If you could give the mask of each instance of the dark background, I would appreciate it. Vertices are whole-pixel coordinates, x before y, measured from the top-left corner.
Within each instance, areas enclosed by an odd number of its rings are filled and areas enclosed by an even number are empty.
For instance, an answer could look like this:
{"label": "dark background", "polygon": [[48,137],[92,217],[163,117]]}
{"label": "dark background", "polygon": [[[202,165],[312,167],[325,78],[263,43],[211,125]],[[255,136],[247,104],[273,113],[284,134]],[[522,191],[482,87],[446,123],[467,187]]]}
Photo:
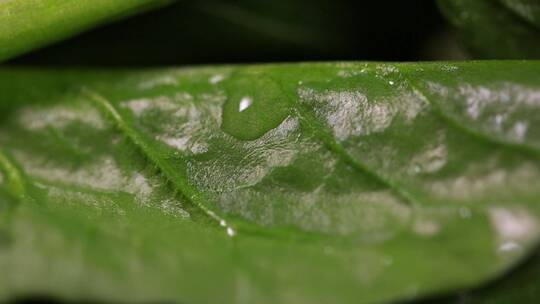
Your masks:
{"label": "dark background", "polygon": [[196,1],[179,1],[172,5],[155,11],[101,27],[54,45],[11,60],[10,64],[61,66],[69,65],[84,66],[92,65],[105,66],[151,66],[224,63],[350,60],[407,61],[442,59],[460,59],[464,56],[433,1],[424,0],[408,1],[299,0],[218,0]]}

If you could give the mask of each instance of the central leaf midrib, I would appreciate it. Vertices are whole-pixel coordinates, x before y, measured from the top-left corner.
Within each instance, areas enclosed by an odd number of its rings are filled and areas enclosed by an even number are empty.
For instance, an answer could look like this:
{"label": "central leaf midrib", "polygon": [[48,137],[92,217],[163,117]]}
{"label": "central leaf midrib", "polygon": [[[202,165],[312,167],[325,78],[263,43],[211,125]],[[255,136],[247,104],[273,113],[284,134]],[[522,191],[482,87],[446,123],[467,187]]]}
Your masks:
{"label": "central leaf midrib", "polygon": [[104,115],[111,118],[116,126],[144,155],[149,161],[159,169],[167,180],[173,184],[174,188],[182,194],[193,205],[200,210],[207,216],[226,229],[234,229],[227,224],[224,217],[209,208],[208,203],[201,199],[201,193],[194,189],[188,184],[186,176],[179,177],[165,161],[151,147],[141,135],[125,121],[121,114],[116,109],[113,104],[97,92],[85,86],[82,90],[83,94],[87,96]]}

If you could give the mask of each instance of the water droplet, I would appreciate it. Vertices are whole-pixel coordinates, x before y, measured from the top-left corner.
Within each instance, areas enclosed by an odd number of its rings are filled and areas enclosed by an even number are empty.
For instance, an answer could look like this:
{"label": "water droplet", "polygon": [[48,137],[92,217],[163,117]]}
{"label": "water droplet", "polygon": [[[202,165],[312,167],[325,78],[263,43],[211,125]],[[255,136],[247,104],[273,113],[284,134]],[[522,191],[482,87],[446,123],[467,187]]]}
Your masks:
{"label": "water droplet", "polygon": [[253,101],[251,97],[245,96],[240,100],[239,107],[239,112],[243,112],[245,110],[249,107],[250,107]]}
{"label": "water droplet", "polygon": [[387,82],[391,85],[394,85],[394,81],[389,81]]}
{"label": "water droplet", "polygon": [[281,84],[276,82],[270,75],[273,71],[245,71],[241,73],[236,73],[226,80],[222,82],[226,90],[227,96],[227,100],[223,107],[221,128],[225,132],[241,140],[253,140],[258,138],[270,130],[278,126],[289,114],[295,90],[293,88],[290,93]]}
{"label": "water droplet", "polygon": [[228,227],[227,230],[227,235],[231,237],[235,236],[236,235],[236,231],[230,227]]}

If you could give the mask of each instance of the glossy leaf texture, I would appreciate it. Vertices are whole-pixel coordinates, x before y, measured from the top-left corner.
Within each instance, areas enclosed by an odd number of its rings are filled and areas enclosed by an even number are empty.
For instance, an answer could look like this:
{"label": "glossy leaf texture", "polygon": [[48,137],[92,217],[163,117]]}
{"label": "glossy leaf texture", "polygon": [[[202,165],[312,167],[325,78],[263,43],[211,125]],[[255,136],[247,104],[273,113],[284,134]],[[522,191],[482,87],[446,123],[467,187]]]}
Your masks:
{"label": "glossy leaf texture", "polygon": [[540,59],[540,2],[533,0],[480,0],[476,1],[458,0],[439,0],[438,4],[442,12],[450,22],[460,33],[471,54],[478,58],[495,59]]}
{"label": "glossy leaf texture", "polygon": [[69,37],[95,26],[107,22],[158,6],[164,5],[170,0],[118,0],[112,1],[102,0],[0,0],[0,62],[23,53]]}
{"label": "glossy leaf texture", "polygon": [[475,287],[500,276],[532,253],[540,235],[540,165],[539,161],[540,61],[491,62],[394,64],[374,63],[321,63],[231,66],[152,70],[101,71],[8,69],[0,70],[0,193],[2,213],[0,252],[0,295],[3,299],[35,294],[47,294],[64,299],[114,301],[175,301],[183,303],[373,303],[415,299],[434,294]]}

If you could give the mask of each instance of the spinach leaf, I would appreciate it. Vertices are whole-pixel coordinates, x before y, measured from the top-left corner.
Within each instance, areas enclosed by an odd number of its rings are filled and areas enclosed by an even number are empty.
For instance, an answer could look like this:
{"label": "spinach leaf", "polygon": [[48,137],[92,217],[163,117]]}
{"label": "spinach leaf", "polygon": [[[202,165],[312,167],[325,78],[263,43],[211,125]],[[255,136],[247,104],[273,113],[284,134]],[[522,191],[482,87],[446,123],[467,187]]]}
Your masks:
{"label": "spinach leaf", "polygon": [[107,71],[0,69],[0,207],[2,211],[0,253],[0,298],[46,293],[64,299],[119,301],[156,301],[240,303],[373,303],[411,299],[478,286],[506,272],[532,252],[540,236],[540,186],[539,139],[540,61],[495,61],[487,62],[395,64],[373,63],[319,63],[208,67],[178,69]]}
{"label": "spinach leaf", "polygon": [[540,29],[540,5],[537,1],[531,0],[499,0],[506,6],[520,16],[525,20],[529,22],[533,25]]}
{"label": "spinach leaf", "polygon": [[51,0],[1,0],[0,5],[0,62],[7,59],[28,51],[71,36],[102,23],[130,15],[170,2],[170,0],[123,0],[119,1],[97,0],[79,0],[73,1]]}
{"label": "spinach leaf", "polygon": [[469,1],[465,0],[439,0],[438,3],[441,10],[450,22],[460,33],[465,43],[475,58],[502,59],[515,59],[540,58],[540,6],[536,1],[524,0],[502,0],[498,1],[486,0]]}

